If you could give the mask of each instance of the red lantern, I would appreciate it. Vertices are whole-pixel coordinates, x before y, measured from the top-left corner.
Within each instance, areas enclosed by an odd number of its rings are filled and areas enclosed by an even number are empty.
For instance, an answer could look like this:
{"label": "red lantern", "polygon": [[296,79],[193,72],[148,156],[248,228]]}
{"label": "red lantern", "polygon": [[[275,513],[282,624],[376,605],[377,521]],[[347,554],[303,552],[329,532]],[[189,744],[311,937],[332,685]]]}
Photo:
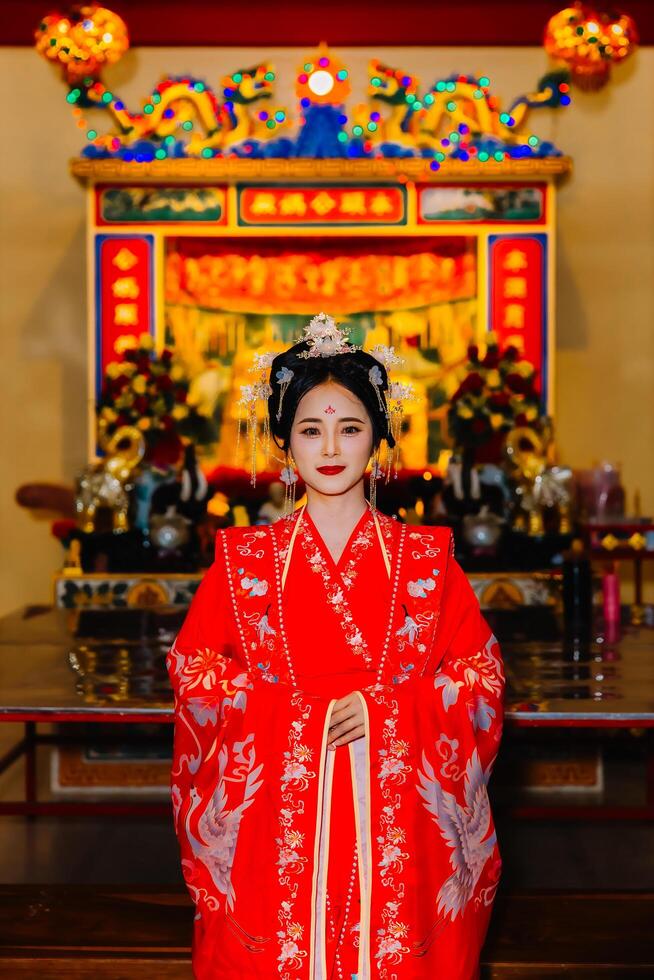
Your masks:
{"label": "red lantern", "polygon": [[638,36],[634,20],[625,13],[614,11],[610,13],[597,10],[593,4],[579,2],[562,10],[550,19],[545,30],[544,45],[548,54],[557,60],[562,61],[569,67],[572,81],[585,90],[596,90],[605,85],[609,77],[611,66],[624,60],[637,48]]}
{"label": "red lantern", "polygon": [[110,10],[95,3],[73,5],[67,14],[57,11],[44,16],[35,32],[36,50],[45,58],[60,65],[67,81],[71,86],[86,78],[97,79],[103,66],[118,61],[129,47],[129,40],[126,26],[122,18]]}

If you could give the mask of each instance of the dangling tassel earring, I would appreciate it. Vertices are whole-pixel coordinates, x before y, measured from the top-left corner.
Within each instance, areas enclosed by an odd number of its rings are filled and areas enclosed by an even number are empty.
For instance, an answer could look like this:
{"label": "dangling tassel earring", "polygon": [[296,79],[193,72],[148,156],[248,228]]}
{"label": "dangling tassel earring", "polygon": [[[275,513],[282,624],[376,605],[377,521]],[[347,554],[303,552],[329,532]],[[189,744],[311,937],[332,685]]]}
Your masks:
{"label": "dangling tassel earring", "polygon": [[376,495],[377,481],[383,473],[379,462],[380,456],[380,450],[378,445],[373,455],[370,476],[369,503],[373,512],[376,511]]}
{"label": "dangling tassel earring", "polygon": [[393,470],[393,476],[396,480],[400,459],[400,443],[402,436],[402,432],[404,412],[402,403],[399,401],[392,406],[389,424],[389,428],[394,440],[394,447],[390,451],[388,460],[387,483],[390,476],[391,467]]}
{"label": "dangling tassel earring", "polygon": [[[241,386],[241,397],[238,403],[239,411],[237,429],[237,453],[240,447],[242,426],[245,424],[250,454],[249,462],[250,474],[250,482],[252,486],[256,486],[256,464],[259,439],[259,429],[257,417],[256,392],[254,386]],[[243,409],[245,413],[245,418],[243,418]]]}
{"label": "dangling tassel earring", "polygon": [[266,413],[263,420],[263,430],[261,438],[261,444],[263,453],[266,460],[268,460],[270,456],[271,442],[271,433],[269,415]]}
{"label": "dangling tassel earring", "polygon": [[240,450],[243,421],[240,403],[239,405],[239,410],[237,422],[237,428],[236,441],[235,454],[234,458],[236,462],[236,465],[238,465],[240,458]]}
{"label": "dangling tassel earring", "polygon": [[280,474],[280,480],[285,484],[284,509],[284,516],[289,516],[294,512],[296,503],[296,486],[298,478],[288,451],[287,451],[285,465]]}

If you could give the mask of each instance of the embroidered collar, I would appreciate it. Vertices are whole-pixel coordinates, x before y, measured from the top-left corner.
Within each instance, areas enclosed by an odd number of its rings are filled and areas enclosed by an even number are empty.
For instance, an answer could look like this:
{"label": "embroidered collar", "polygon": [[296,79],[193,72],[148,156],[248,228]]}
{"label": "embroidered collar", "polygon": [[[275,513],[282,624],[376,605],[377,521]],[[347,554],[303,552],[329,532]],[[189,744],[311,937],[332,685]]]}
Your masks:
{"label": "embroidered collar", "polygon": [[[327,566],[331,566],[334,574],[338,574],[346,588],[350,589],[357,575],[356,569],[362,553],[372,546],[376,532],[388,576],[391,579],[391,550],[393,535],[393,521],[384,515],[380,515],[369,506],[363,513],[351,533],[338,561],[334,560],[308,512],[305,505],[288,518],[278,524],[285,524],[279,549],[279,554],[283,564],[281,582],[284,589],[296,537],[303,527],[302,537],[311,536],[316,549],[321,553]],[[342,568],[344,556],[348,556]]]}
{"label": "embroidered collar", "polygon": [[[310,536],[322,553],[327,563],[332,566],[332,572],[345,579],[351,576],[352,581],[356,574],[355,569],[362,553],[370,547],[373,541],[374,525],[371,516],[370,508],[366,508],[354,526],[349,536],[338,560],[334,559],[309,512],[305,509],[300,519],[302,523],[302,533],[306,536]],[[345,582],[349,586],[352,582]]]}

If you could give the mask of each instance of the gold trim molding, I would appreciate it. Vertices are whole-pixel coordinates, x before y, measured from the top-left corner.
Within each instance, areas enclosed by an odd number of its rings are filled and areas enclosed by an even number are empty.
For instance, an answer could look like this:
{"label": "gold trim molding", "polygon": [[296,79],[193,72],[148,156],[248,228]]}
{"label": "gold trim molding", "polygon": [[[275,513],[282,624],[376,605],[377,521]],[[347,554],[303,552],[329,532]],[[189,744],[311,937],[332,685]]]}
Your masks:
{"label": "gold trim molding", "polygon": [[265,180],[271,181],[342,180],[360,181],[368,179],[409,180],[427,183],[445,183],[449,181],[495,181],[508,178],[521,180],[550,179],[571,173],[572,161],[569,156],[541,158],[511,159],[501,161],[489,160],[485,162],[448,160],[441,164],[440,171],[431,171],[428,160],[419,158],[354,160],[340,159],[261,159],[253,160],[234,158],[156,160],[138,163],[116,159],[100,159],[72,158],[69,171],[83,184],[108,183],[158,183],[162,181],[203,183],[216,181],[227,182]]}

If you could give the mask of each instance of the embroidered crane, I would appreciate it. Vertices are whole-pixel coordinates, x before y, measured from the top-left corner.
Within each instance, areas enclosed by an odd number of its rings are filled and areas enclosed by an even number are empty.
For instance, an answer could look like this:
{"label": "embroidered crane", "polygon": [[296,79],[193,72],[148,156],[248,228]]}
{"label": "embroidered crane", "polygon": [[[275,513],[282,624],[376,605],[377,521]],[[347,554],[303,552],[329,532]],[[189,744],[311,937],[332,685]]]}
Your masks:
{"label": "embroidered crane", "polygon": [[495,830],[487,837],[491,823],[491,811],[486,787],[489,776],[483,770],[475,747],[466,766],[464,785],[465,805],[460,806],[454,795],[443,789],[424,752],[422,756],[423,771],[417,772],[421,783],[417,787],[426,808],[439,828],[441,835],[451,849],[450,862],[454,872],[443,884],[437,896],[438,912],[455,919],[465,908],[472,896],[484,868],[494,849],[496,841]]}
{"label": "embroidered crane", "polygon": [[236,761],[244,761],[248,767],[242,803],[232,809],[228,809],[228,800],[225,783],[234,779],[225,775],[230,755],[224,744],[218,755],[218,778],[214,792],[197,822],[198,837],[191,830],[191,823],[195,812],[204,800],[195,787],[190,788],[191,803],[185,819],[185,830],[195,858],[202,862],[207,869],[217,889],[226,896],[227,909],[234,908],[235,894],[231,879],[231,874],[242,815],[253,801],[253,796],[264,781],[258,778],[263,770],[263,763],[255,767],[255,746],[250,745],[247,757],[243,756],[242,747],[255,737],[252,733],[241,743],[236,743],[234,747],[240,749],[236,756]]}

